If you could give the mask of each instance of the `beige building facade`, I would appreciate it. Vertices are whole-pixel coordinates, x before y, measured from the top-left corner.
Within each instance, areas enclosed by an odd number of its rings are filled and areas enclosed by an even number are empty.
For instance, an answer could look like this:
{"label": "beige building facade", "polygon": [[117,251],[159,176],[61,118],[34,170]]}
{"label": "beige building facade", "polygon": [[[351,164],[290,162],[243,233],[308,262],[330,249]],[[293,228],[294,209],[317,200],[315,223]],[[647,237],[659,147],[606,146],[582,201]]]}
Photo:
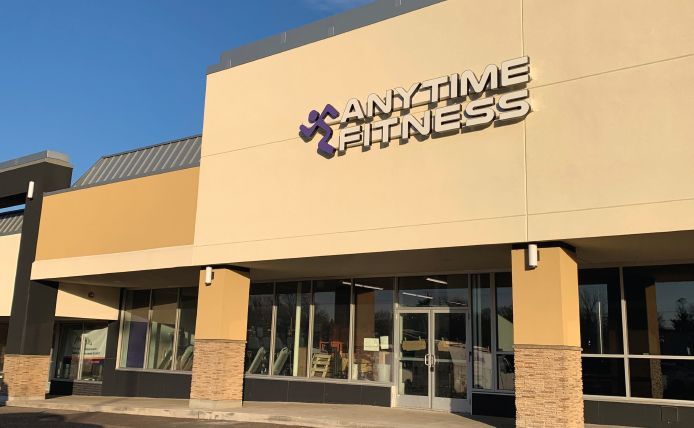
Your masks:
{"label": "beige building facade", "polygon": [[[192,407],[236,407],[244,401],[293,401],[410,407],[517,418],[517,426],[583,426],[584,422],[634,426],[683,425],[694,413],[694,151],[691,101],[694,96],[694,5],[687,1],[557,1],[379,0],[353,10],[221,54],[220,63],[208,68],[203,134],[104,157],[70,187],[44,193],[29,283],[55,284],[55,330],[48,374],[52,390],[67,383],[100,384],[99,395],[189,398]],[[85,348],[67,352],[61,343],[78,334],[84,343],[104,340],[98,358],[87,358]],[[10,235],[0,238],[0,256],[9,263],[20,251]],[[12,268],[2,269],[0,290],[20,290]],[[18,367],[24,354],[12,351]]]}

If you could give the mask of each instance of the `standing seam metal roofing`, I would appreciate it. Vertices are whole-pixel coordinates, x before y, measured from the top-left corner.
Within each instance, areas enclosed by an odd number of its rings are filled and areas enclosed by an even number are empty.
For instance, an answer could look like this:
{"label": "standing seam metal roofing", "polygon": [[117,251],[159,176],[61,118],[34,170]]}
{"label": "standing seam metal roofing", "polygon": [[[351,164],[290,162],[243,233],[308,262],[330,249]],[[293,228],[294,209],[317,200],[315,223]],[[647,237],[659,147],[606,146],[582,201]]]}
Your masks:
{"label": "standing seam metal roofing", "polygon": [[24,211],[22,210],[0,213],[0,236],[2,236],[14,234],[21,233],[23,222],[23,217]]}
{"label": "standing seam metal roofing", "polygon": [[93,166],[73,185],[71,189],[99,185],[173,171],[198,166],[200,165],[202,134],[185,138],[103,157]]}

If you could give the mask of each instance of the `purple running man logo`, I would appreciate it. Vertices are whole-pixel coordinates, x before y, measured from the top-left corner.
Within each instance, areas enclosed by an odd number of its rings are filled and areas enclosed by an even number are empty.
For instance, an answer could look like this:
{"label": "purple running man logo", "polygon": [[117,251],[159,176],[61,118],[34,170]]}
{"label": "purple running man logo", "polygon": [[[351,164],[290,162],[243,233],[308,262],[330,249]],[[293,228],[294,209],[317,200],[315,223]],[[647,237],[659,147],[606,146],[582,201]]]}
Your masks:
{"label": "purple running man logo", "polygon": [[309,129],[302,124],[300,127],[300,131],[305,137],[310,138],[315,134],[318,128],[322,129],[325,133],[325,134],[318,144],[318,148],[331,155],[335,150],[328,142],[332,136],[333,132],[331,128],[324,121],[325,117],[329,115],[333,119],[338,117],[340,115],[337,111],[331,104],[327,104],[320,115],[315,109],[309,113],[308,120],[312,125]]}

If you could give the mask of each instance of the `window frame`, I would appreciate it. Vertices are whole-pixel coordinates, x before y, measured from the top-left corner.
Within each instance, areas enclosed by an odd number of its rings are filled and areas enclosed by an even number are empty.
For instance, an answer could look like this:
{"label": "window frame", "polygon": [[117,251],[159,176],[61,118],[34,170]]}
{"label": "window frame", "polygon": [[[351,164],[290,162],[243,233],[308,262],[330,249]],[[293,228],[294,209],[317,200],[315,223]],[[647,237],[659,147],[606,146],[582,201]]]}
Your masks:
{"label": "window frame", "polygon": [[[654,263],[652,264],[636,264],[624,266],[610,266],[619,268],[619,277],[621,305],[620,306],[621,312],[623,343],[623,353],[617,354],[593,354],[581,353],[581,358],[609,358],[622,359],[624,363],[624,377],[626,392],[625,396],[612,396],[583,394],[584,399],[604,401],[623,402],[635,402],[655,404],[676,405],[691,405],[694,400],[683,400],[675,399],[634,397],[631,393],[631,384],[630,361],[632,359],[637,360],[641,359],[646,360],[667,360],[694,361],[694,356],[654,355],[629,355],[629,348],[628,331],[627,304],[625,295],[624,272],[624,267],[668,266],[687,265],[692,263],[680,263],[670,264]],[[583,268],[586,269],[598,269],[597,268]]]}
{"label": "window frame", "polygon": [[[514,376],[514,390],[500,389],[498,375],[499,370],[498,365],[498,357],[505,355],[514,355],[514,351],[500,351],[498,344],[498,315],[497,296],[496,279],[497,273],[507,273],[505,272],[496,272],[492,274],[491,283],[491,318],[492,340],[492,350],[493,370],[492,374],[493,388],[490,390],[495,393],[510,394],[515,394],[515,373]],[[513,290],[513,283],[511,283],[511,290]],[[491,391],[489,390],[478,390],[481,391]]]}
{"label": "window frame", "polygon": [[[169,287],[177,289],[176,314],[174,336],[172,343],[172,360],[169,369],[153,369],[147,368],[149,355],[153,309],[152,305],[153,301],[153,291],[161,288],[152,289],[148,288],[135,288],[123,289],[121,296],[121,303],[119,313],[119,327],[118,344],[116,362],[116,370],[165,373],[191,374],[192,371],[176,369],[176,361],[178,354],[179,329],[180,325],[181,309],[181,292],[182,288],[193,288],[191,287]],[[126,302],[126,293],[129,291],[140,291],[142,290],[149,291],[148,321],[142,368],[134,367],[121,367],[123,332],[125,324]]]}
{"label": "window frame", "polygon": [[[87,324],[99,324],[100,319],[95,321],[63,321],[55,323],[55,334],[53,348],[51,355],[52,360],[50,366],[49,381],[68,382],[102,383],[104,381],[85,380],[82,378],[83,374],[82,369],[83,368],[84,352],[86,344],[85,337]],[[59,361],[57,353],[60,348],[61,340],[63,339],[62,330],[62,326],[71,324],[78,325],[82,325],[80,337],[81,338],[80,349],[80,353],[77,377],[76,379],[66,379],[57,377],[57,372]],[[103,321],[102,323],[108,330],[108,321]]]}
{"label": "window frame", "polygon": [[495,277],[497,273],[511,273],[510,269],[439,272],[420,272],[396,275],[368,275],[348,277],[336,277],[285,278],[269,281],[252,281],[251,284],[273,284],[274,293],[273,304],[273,319],[271,329],[271,350],[269,360],[270,367],[274,367],[274,351],[276,331],[277,296],[277,283],[302,281],[310,284],[309,313],[309,325],[307,347],[310,351],[313,347],[313,337],[315,305],[314,281],[339,280],[350,281],[350,315],[349,336],[350,342],[349,361],[347,371],[347,379],[321,378],[310,378],[311,352],[307,352],[306,365],[307,369],[305,376],[284,376],[272,374],[272,370],[268,370],[268,374],[248,374],[244,373],[243,377],[265,379],[278,379],[290,381],[298,381],[340,383],[350,383],[363,385],[386,386],[395,386],[397,379],[396,368],[397,360],[395,356],[391,363],[391,381],[372,381],[356,379],[352,379],[355,326],[355,316],[354,281],[364,278],[392,278],[394,282],[393,289],[393,344],[398,340],[395,320],[399,311],[399,279],[405,277],[435,275],[468,275],[468,309],[470,316],[469,322],[472,322],[472,300],[471,275],[480,274],[490,274],[491,313],[492,375],[493,389],[481,389],[470,387],[470,392],[503,395],[515,395],[515,390],[499,389],[497,375],[497,355],[514,355],[514,351],[497,351],[496,340],[496,298]]}

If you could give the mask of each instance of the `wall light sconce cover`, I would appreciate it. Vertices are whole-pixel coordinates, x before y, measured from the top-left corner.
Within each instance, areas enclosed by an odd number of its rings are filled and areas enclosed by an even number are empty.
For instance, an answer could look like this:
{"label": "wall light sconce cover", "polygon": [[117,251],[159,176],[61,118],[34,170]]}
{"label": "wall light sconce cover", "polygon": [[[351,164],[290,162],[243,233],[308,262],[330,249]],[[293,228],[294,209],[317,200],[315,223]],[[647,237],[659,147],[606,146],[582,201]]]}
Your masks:
{"label": "wall light sconce cover", "polygon": [[27,199],[32,200],[34,196],[34,191],[35,185],[34,181],[30,181],[28,186]]}
{"label": "wall light sconce cover", "polygon": [[206,267],[205,278],[205,285],[209,286],[212,282],[212,268],[213,267],[210,266]]}
{"label": "wall light sconce cover", "polygon": [[537,268],[538,262],[538,249],[537,244],[529,244],[528,247],[528,268],[533,269]]}

